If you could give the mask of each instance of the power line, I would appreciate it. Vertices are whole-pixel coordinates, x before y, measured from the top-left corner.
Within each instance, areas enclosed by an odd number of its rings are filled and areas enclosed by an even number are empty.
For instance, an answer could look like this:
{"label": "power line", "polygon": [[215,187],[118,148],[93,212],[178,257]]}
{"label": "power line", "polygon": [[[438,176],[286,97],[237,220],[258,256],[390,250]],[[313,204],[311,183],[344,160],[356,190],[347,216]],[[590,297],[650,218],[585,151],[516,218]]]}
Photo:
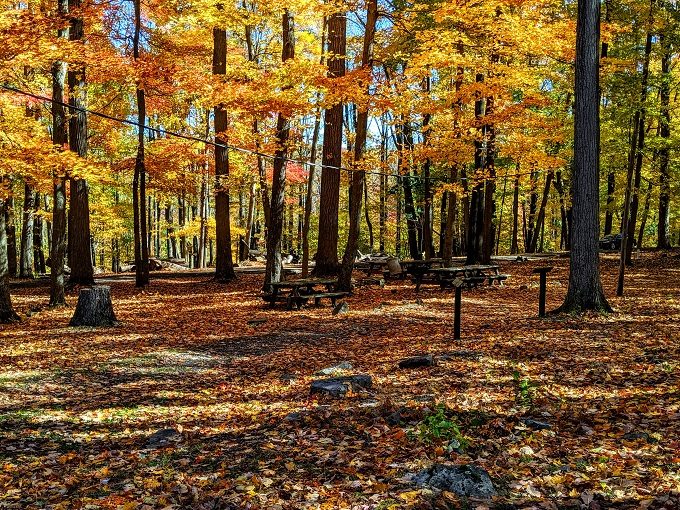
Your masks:
{"label": "power line", "polygon": [[[168,136],[204,144],[223,149],[273,160],[282,159],[287,162],[296,163],[303,166],[316,167],[317,163],[286,157],[281,157],[253,150],[222,143],[190,135],[181,134],[176,132],[144,125],[131,120],[106,114],[98,111],[74,105],[4,84],[0,84],[0,88],[38,100],[45,101],[62,106],[66,108],[123,124],[137,127],[161,135]],[[368,175],[377,175],[390,177],[426,180],[444,183],[450,183],[449,178],[433,177],[409,174],[403,175],[366,170],[363,172]],[[320,164],[321,168],[346,172],[350,174],[358,170],[340,166],[326,165]],[[512,176],[533,175],[555,170],[538,170],[516,174]],[[468,182],[477,180],[474,176],[468,178]]]}

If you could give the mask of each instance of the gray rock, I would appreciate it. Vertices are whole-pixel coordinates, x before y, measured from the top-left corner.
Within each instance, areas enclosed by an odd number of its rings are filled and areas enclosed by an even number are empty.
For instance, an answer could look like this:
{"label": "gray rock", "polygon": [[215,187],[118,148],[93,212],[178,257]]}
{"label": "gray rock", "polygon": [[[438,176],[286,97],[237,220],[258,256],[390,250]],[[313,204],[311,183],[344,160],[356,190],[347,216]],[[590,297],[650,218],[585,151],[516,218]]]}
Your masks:
{"label": "gray rock", "polygon": [[529,418],[521,418],[520,421],[525,425],[530,428],[534,430],[547,430],[553,428],[550,424]]}
{"label": "gray rock", "polygon": [[175,429],[171,428],[164,429],[160,429],[149,437],[146,444],[146,448],[159,448],[164,447],[177,442],[181,441],[182,437],[181,433]]}
{"label": "gray rock", "polygon": [[436,464],[428,469],[422,471],[412,477],[412,481],[419,486],[428,486],[447,491],[452,492],[459,496],[476,498],[481,499],[489,499],[496,495],[497,493],[487,472],[480,467],[471,464],[459,465],[450,465]]}
{"label": "gray rock", "polygon": [[405,369],[425,367],[434,366],[434,360],[433,355],[429,354],[427,355],[423,355],[411,357],[404,359],[399,362],[399,368]]}
{"label": "gray rock", "polygon": [[349,306],[346,302],[342,302],[337,304],[334,308],[332,312],[333,315],[346,314],[349,310]]}
{"label": "gray rock", "polygon": [[325,379],[312,381],[310,389],[310,394],[316,394],[329,396],[335,398],[343,398],[350,389],[355,392],[365,389],[371,388],[372,384],[372,378],[368,375],[358,375]]}
{"label": "gray rock", "polygon": [[330,376],[340,375],[344,372],[348,370],[352,370],[353,368],[352,364],[346,361],[344,361],[336,365],[324,368],[315,373],[315,375],[319,375]]}

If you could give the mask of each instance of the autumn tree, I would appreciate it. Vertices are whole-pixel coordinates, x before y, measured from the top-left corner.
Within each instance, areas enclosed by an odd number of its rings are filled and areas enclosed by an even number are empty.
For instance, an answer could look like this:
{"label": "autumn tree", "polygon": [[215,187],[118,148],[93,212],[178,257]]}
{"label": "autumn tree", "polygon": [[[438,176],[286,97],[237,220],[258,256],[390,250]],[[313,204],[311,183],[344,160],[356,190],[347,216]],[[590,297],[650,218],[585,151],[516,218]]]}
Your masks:
{"label": "autumn tree", "polygon": [[599,173],[600,165],[599,144],[600,140],[599,109],[600,95],[599,82],[600,20],[600,4],[598,0],[578,0],[577,12],[575,77],[574,94],[574,165],[572,186],[573,202],[573,228],[571,234],[570,271],[568,291],[560,311],[567,312],[590,310],[609,311],[610,307],[604,295],[599,272]]}

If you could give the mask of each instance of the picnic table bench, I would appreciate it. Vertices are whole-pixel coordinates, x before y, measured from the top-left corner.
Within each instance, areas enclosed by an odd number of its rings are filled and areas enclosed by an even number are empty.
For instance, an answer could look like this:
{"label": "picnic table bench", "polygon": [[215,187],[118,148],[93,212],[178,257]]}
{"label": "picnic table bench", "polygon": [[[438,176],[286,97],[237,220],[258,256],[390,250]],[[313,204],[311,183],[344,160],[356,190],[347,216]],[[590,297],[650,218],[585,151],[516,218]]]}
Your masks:
{"label": "picnic table bench", "polygon": [[[314,300],[314,304],[318,306],[323,299],[329,299],[334,306],[338,299],[345,297],[349,293],[336,291],[338,279],[299,279],[270,283],[271,293],[266,294],[262,297],[274,307],[277,301],[285,301],[287,310],[299,309],[310,300]],[[285,290],[290,290],[287,295],[281,292]]]}
{"label": "picnic table bench", "polygon": [[[457,279],[462,279],[463,283],[469,288],[474,288],[486,282],[492,286],[496,281],[500,286],[510,275],[500,274],[500,266],[493,264],[490,265],[473,265],[456,267],[440,268],[434,268],[429,271],[435,275],[436,279],[442,289],[448,288],[453,286],[453,282]],[[419,290],[418,283],[415,291]]]}

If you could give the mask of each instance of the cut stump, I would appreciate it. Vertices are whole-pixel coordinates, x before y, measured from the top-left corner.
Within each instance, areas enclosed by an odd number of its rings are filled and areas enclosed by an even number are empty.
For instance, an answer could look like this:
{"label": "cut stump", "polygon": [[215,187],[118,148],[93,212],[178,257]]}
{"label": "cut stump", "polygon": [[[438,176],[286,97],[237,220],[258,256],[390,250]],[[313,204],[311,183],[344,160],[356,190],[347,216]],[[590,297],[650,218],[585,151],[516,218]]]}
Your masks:
{"label": "cut stump", "polygon": [[89,288],[84,288],[80,290],[77,306],[69,325],[79,327],[110,327],[119,325],[114,313],[111,298],[109,286],[94,286]]}

